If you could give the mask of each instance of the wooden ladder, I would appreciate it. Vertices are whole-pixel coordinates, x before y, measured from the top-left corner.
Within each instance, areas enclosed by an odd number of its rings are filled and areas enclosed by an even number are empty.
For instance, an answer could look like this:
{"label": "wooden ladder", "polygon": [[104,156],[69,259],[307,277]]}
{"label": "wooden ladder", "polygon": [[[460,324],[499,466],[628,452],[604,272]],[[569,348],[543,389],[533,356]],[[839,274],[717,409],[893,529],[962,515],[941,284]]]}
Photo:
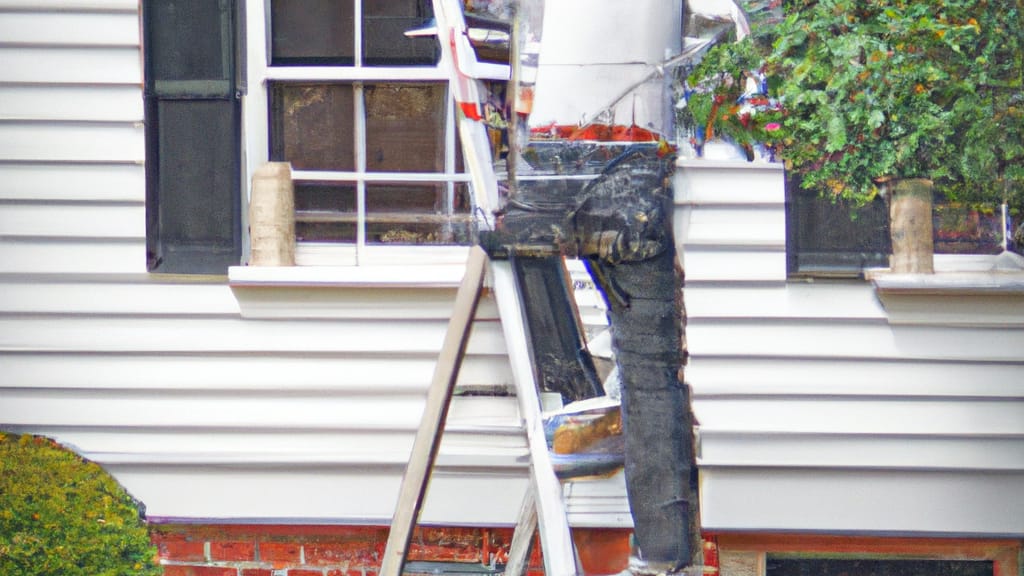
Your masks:
{"label": "wooden ladder", "polygon": [[[546,576],[568,576],[577,574],[574,549],[559,481],[556,477],[550,460],[542,423],[540,403],[529,354],[521,302],[509,261],[490,261],[494,289],[508,349],[519,406],[529,448],[531,480],[517,522],[505,571],[506,576],[519,576],[525,573],[534,532],[539,528]],[[428,480],[436,459],[447,414],[469,337],[470,329],[482,292],[489,259],[481,247],[474,247],[470,253],[465,274],[456,296],[454,308],[428,393],[424,411],[401,486],[379,576],[399,576],[403,571],[412,533],[420,512]]]}

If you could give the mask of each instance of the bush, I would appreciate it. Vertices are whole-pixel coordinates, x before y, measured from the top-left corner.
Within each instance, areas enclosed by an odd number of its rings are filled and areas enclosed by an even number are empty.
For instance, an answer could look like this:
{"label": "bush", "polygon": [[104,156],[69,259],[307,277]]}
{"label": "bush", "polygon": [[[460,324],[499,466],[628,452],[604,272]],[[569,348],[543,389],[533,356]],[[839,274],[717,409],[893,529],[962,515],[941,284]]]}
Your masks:
{"label": "bush", "polygon": [[152,545],[137,502],[110,476],[96,464],[80,457],[45,437],[0,433],[0,574],[7,576],[77,575],[86,576],[157,576],[163,572],[155,562],[156,550]]}

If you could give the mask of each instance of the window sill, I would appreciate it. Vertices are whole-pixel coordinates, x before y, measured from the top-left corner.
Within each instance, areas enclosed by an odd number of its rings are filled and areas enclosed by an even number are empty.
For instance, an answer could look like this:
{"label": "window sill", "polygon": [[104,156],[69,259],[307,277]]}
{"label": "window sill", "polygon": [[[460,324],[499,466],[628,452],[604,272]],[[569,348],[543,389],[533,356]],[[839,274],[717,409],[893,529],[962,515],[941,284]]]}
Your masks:
{"label": "window sill", "polygon": [[[381,290],[402,291],[424,291],[431,294],[456,290],[463,279],[468,248],[459,250],[461,258],[453,250],[449,257],[435,263],[413,264],[403,260],[392,263],[379,263],[357,266],[238,266],[229,268],[228,283],[239,305],[242,317],[255,319],[348,318],[355,314],[372,315],[380,312],[367,308],[366,302],[377,298],[383,301],[386,297]],[[424,293],[423,298],[431,298]]]}
{"label": "window sill", "polygon": [[876,294],[888,314],[890,324],[913,325],[979,326],[1024,326],[1024,257],[1008,252],[996,256],[964,258],[936,256],[936,272],[932,274],[895,274],[886,269],[866,271],[866,276],[873,284]]}

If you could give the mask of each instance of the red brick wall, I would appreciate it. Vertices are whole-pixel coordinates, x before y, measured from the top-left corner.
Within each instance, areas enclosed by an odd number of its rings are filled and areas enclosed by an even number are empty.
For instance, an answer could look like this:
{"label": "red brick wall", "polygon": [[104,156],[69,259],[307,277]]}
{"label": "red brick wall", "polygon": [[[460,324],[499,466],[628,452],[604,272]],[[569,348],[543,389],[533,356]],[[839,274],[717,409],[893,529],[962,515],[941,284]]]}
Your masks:
{"label": "red brick wall", "polygon": [[[343,526],[225,525],[153,524],[150,532],[166,576],[376,576],[385,549],[388,531],[386,527]],[[418,527],[413,536],[407,561],[455,562],[490,565],[492,561],[504,562],[512,536],[512,529]],[[530,576],[541,576],[543,563],[539,548],[536,544],[530,560]]]}

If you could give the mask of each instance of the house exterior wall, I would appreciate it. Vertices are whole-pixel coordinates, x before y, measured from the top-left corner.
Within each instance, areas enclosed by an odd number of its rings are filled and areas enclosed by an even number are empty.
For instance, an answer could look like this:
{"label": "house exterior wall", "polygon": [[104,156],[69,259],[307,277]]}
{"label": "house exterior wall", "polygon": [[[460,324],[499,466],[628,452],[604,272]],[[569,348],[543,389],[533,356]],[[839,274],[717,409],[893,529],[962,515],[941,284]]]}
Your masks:
{"label": "house exterior wall", "polygon": [[941,296],[947,302],[914,321],[895,323],[868,281],[787,281],[785,263],[785,197],[781,165],[683,160],[677,178],[677,235],[687,274],[685,293],[690,360],[685,377],[693,389],[695,414],[699,422],[702,524],[707,532],[792,532],[1014,537],[1024,536],[1024,356],[1024,298],[1003,301],[998,315],[977,314],[971,322],[944,312],[962,297]]}
{"label": "house exterior wall", "polygon": [[[0,424],[9,429],[53,436],[104,466],[146,505],[150,518],[166,521],[387,524],[461,275],[443,272],[432,286],[373,285],[336,278],[282,287],[230,286],[226,280],[150,276],[145,269],[144,146],[137,2],[133,0],[0,1],[0,381]],[[717,174],[710,188],[690,163],[682,162],[677,177],[677,236],[687,273],[688,372],[699,428],[703,528],[714,533],[795,532],[1024,538],[1024,312],[1014,300],[993,320],[894,324],[868,282],[791,282],[786,279],[784,202],[778,166],[741,165],[756,176],[752,185],[733,180],[734,171]],[[476,323],[458,386],[466,393],[455,401],[422,520],[430,524],[510,525],[527,484],[527,457],[501,323],[492,295],[486,294]],[[620,475],[602,483],[567,485],[569,517],[576,526],[629,526]],[[239,293],[248,290],[264,312],[242,310]]]}
{"label": "house exterior wall", "polygon": [[[102,465],[146,505],[151,520],[389,523],[462,271],[441,265],[430,283],[354,282],[343,273],[325,286],[298,290],[300,302],[288,312],[244,316],[227,278],[161,276],[146,274],[144,152],[138,1],[132,0],[36,2],[0,1],[0,375],[0,425],[8,429],[52,436]],[[528,464],[502,331],[493,297],[486,293],[477,315],[439,458],[439,466],[423,509],[423,522],[466,525],[512,525],[527,484]],[[280,301],[292,287],[273,292],[269,302]]]}

